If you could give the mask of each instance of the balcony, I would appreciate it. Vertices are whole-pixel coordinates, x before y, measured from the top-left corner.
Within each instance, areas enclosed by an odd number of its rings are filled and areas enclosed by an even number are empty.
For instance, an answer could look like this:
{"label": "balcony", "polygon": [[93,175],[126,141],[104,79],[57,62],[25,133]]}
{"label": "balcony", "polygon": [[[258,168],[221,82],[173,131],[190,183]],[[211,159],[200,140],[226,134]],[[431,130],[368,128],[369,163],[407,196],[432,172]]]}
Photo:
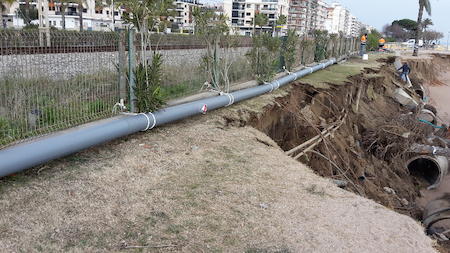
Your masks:
{"label": "balcony", "polygon": [[277,8],[266,7],[264,7],[260,9],[262,10],[260,11],[277,11]]}

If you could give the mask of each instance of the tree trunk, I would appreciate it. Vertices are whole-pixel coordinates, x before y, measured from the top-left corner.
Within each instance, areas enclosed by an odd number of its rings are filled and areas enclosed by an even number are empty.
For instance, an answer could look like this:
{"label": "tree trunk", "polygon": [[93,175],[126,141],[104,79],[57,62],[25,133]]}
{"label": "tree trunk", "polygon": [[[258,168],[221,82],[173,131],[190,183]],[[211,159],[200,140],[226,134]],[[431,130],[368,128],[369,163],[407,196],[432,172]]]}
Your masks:
{"label": "tree trunk", "polygon": [[80,26],[79,31],[82,32],[83,30],[83,8],[84,10],[82,3],[82,1],[80,1],[79,4],[79,18]]}
{"label": "tree trunk", "polygon": [[417,27],[415,35],[415,42],[413,56],[418,56],[419,52],[419,40],[421,36],[422,28],[422,21],[424,9],[424,4],[423,6],[422,0],[419,0],[419,10],[417,22]]}
{"label": "tree trunk", "polygon": [[25,21],[26,25],[29,25],[31,20],[30,19],[30,0],[25,0],[25,13],[26,19]]}
{"label": "tree trunk", "polygon": [[62,29],[64,30],[66,29],[65,14],[66,8],[65,3],[61,3],[61,7],[60,8],[61,12],[62,24]]}

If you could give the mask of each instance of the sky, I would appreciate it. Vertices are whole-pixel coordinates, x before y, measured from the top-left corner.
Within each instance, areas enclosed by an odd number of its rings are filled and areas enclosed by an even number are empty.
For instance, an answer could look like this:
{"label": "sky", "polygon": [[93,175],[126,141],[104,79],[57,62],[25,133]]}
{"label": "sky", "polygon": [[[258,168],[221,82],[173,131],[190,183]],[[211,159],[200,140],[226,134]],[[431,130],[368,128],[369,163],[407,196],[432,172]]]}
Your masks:
{"label": "sky", "polygon": [[[384,25],[398,19],[408,18],[413,20],[417,20],[418,8],[418,0],[335,0],[337,1],[330,0],[326,1],[330,3],[335,2],[339,2],[348,9],[354,15],[365,24],[371,25],[381,31]],[[430,0],[432,5],[432,16],[430,17],[434,23],[433,29],[444,33],[446,40],[450,29],[450,0]],[[427,14],[423,17],[426,18]]]}

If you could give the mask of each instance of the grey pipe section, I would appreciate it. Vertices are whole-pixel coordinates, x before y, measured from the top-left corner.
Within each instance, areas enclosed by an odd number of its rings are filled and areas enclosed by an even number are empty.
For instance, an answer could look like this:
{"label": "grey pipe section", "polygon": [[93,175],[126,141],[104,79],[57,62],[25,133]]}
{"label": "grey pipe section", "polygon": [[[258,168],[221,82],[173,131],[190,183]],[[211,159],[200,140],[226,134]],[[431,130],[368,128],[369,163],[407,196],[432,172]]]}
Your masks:
{"label": "grey pipe section", "polygon": [[33,141],[8,148],[0,151],[0,177],[7,176],[44,163],[48,161],[66,156],[105,142],[141,131],[145,131],[165,124],[203,113],[202,108],[207,107],[208,111],[228,106],[235,103],[273,91],[283,86],[304,76],[327,67],[335,63],[335,59],[330,60],[285,76],[270,83],[238,91],[231,93],[166,108],[153,113],[145,113],[128,116],[118,117],[83,126],[65,131]]}
{"label": "grey pipe section", "polygon": [[416,174],[417,176],[422,177],[430,183],[430,186],[427,187],[428,190],[437,188],[443,180],[443,178],[447,175],[448,171],[448,159],[443,156],[434,156],[421,155],[414,157],[407,162],[407,168],[411,174]]}

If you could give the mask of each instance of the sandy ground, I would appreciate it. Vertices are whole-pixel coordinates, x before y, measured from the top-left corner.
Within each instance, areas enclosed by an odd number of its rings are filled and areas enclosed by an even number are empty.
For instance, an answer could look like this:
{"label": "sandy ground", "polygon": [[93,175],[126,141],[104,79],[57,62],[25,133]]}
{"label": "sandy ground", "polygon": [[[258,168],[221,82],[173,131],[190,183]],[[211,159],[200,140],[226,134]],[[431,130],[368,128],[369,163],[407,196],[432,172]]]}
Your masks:
{"label": "sandy ground", "polygon": [[61,251],[84,252],[110,252],[119,251],[128,246],[144,246],[143,252],[163,252],[170,251],[193,252],[414,252],[420,253],[435,252],[432,240],[425,235],[420,224],[408,217],[387,209],[380,205],[339,188],[327,180],[316,175],[308,168],[285,155],[269,137],[250,127],[244,127],[237,121],[230,123],[222,118],[240,118],[272,101],[273,96],[267,95],[223,110],[148,132],[135,135],[64,159],[2,181],[0,191],[0,244],[3,252],[42,252]]}
{"label": "sandy ground", "polygon": [[438,111],[438,116],[448,125],[450,125],[450,72],[442,74],[439,79],[441,81],[446,85],[427,85],[430,95],[431,99],[431,103],[435,106]]}

